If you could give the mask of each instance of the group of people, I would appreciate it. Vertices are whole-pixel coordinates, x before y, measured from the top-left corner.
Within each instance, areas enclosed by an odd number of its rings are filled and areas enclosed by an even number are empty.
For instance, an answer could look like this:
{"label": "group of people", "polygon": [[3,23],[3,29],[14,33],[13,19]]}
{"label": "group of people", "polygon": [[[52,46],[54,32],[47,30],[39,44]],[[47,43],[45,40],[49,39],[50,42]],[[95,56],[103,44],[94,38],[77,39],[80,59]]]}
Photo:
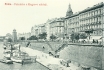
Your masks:
{"label": "group of people", "polygon": [[97,43],[98,45],[98,40],[94,40],[93,38],[93,43]]}

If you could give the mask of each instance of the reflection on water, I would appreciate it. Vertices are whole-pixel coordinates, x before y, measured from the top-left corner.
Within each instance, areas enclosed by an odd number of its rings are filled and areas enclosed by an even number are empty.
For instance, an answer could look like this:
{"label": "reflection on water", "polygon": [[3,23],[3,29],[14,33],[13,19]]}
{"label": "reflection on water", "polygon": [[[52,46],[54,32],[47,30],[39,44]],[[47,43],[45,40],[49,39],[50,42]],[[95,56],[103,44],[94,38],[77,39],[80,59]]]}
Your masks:
{"label": "reflection on water", "polygon": [[38,63],[25,64],[23,65],[19,63],[10,64],[0,63],[0,70],[49,70]]}

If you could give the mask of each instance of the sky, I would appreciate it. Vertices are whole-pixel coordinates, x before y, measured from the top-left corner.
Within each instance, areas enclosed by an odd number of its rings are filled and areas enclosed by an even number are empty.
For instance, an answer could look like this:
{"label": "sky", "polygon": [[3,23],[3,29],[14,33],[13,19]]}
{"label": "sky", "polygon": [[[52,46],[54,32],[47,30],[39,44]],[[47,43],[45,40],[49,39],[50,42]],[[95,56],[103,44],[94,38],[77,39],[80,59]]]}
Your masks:
{"label": "sky", "polygon": [[[88,7],[92,7],[92,6],[101,2],[104,2],[104,0],[89,0],[91,1],[87,0],[0,0],[0,25],[1,23],[0,28],[0,36],[4,36],[8,33],[11,33],[12,34],[13,29],[16,29],[17,33],[24,33],[31,32],[31,27],[37,25],[45,23],[48,19],[56,18],[65,17],[68,7],[68,6],[70,3],[73,13],[81,11],[87,8]],[[32,6],[29,4],[34,4],[34,6]],[[16,5],[18,4],[23,4],[21,5]],[[8,5],[8,3],[10,4],[12,5]]]}

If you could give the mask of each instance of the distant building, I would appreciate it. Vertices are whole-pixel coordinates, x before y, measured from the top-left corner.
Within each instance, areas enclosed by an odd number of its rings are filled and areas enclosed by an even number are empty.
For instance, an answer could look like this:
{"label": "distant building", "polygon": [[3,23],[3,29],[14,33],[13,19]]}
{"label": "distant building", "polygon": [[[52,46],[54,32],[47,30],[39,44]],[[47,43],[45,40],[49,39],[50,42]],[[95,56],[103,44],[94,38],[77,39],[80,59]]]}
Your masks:
{"label": "distant building", "polygon": [[43,33],[47,31],[46,30],[45,24],[38,24],[40,25],[36,25],[31,28],[31,36],[34,35],[34,36],[38,36],[38,35]]}
{"label": "distant building", "polygon": [[13,40],[13,42],[17,42],[17,33],[15,28],[12,33],[13,35],[12,34]]}
{"label": "distant building", "polygon": [[35,35],[35,30],[36,26],[33,26],[31,29],[31,36]]}
{"label": "distant building", "polygon": [[51,30],[50,32],[50,27],[49,23],[52,21],[48,19],[45,24],[47,35],[47,40],[50,40]]}
{"label": "distant building", "polygon": [[31,37],[31,33],[30,32],[26,33],[20,33],[18,34],[18,38],[20,41],[21,37],[25,37],[25,41],[26,40],[30,37]]}
{"label": "distant building", "polygon": [[47,31],[46,30],[45,24],[40,24],[38,27],[38,34],[41,34]]}
{"label": "distant building", "polygon": [[12,35],[9,33],[7,33],[5,37],[5,39],[11,38],[12,39],[13,39]]}
{"label": "distant building", "polygon": [[0,36],[0,41],[3,41],[5,38],[5,36]]}

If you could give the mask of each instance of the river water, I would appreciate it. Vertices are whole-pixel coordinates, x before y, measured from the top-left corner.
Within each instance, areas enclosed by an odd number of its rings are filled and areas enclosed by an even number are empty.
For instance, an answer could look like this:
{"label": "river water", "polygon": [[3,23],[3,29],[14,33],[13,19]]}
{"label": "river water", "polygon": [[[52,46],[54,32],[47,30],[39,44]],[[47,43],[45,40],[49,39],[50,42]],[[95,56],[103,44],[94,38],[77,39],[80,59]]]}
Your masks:
{"label": "river water", "polygon": [[[0,61],[0,70],[50,70],[39,63],[36,62],[36,63],[25,64],[23,65],[19,63],[15,63],[15,61],[13,64],[9,64],[1,63]],[[3,50],[3,45],[0,41],[0,59],[4,58],[3,57],[3,53],[4,49]]]}

